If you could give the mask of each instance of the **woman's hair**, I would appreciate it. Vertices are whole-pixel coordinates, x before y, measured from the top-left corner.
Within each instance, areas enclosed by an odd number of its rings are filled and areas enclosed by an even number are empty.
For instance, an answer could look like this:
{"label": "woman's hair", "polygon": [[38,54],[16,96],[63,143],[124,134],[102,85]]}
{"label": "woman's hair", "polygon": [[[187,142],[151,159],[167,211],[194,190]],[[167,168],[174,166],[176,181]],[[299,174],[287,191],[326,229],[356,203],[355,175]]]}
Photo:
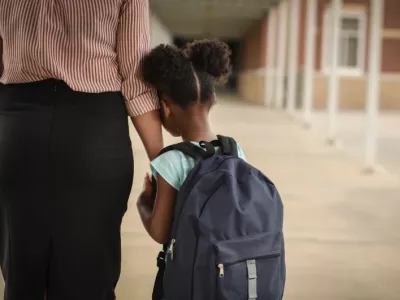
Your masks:
{"label": "woman's hair", "polygon": [[177,104],[184,109],[190,105],[196,103],[208,103],[212,101],[214,97],[216,83],[224,81],[231,72],[230,56],[231,52],[227,44],[217,40],[201,40],[188,44],[184,49],[180,49],[175,46],[162,44],[155,48],[147,55],[143,58],[143,76],[145,81],[155,87],[159,93],[164,94]]}

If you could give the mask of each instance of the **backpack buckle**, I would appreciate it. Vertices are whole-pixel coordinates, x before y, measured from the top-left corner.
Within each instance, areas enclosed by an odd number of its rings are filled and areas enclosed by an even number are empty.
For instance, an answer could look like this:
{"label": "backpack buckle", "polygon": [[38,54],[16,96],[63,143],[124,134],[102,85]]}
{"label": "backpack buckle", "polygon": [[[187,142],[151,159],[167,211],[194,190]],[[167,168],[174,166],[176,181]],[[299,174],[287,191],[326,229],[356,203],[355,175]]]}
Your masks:
{"label": "backpack buckle", "polygon": [[157,267],[160,268],[165,268],[165,253],[164,251],[160,251],[157,258]]}
{"label": "backpack buckle", "polygon": [[208,142],[202,141],[199,142],[200,147],[206,150],[205,153],[206,151],[206,158],[211,157],[215,155],[215,149],[213,145],[211,145],[213,144]]}

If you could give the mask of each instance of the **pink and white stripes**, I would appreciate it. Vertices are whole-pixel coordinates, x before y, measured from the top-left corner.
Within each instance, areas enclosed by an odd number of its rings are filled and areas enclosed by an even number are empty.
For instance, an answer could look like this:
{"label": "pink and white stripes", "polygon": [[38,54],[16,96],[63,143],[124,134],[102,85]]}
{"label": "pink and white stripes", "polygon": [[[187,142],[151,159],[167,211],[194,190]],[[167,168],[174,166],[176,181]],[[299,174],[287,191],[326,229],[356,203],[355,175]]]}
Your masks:
{"label": "pink and white stripes", "polygon": [[73,90],[91,93],[111,91],[121,91],[125,98],[130,116],[137,116],[158,108],[158,102],[155,91],[141,80],[140,63],[141,59],[150,49],[149,14],[148,0],[4,0],[0,0],[0,58],[0,76],[0,82],[5,84],[32,82],[51,78],[65,81]]}

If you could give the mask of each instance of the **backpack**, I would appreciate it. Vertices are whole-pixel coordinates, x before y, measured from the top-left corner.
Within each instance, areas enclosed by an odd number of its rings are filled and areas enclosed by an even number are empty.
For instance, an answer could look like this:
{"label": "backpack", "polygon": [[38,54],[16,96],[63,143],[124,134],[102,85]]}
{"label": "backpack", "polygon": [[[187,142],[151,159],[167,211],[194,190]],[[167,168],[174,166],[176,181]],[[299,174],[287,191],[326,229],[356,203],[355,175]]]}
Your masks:
{"label": "backpack", "polygon": [[[190,172],[178,194],[174,214],[170,243],[164,246],[157,259],[158,271],[153,291],[153,300],[271,300],[282,300],[286,278],[285,253],[283,231],[283,205],[275,185],[258,170],[238,157],[237,144],[232,138],[218,136],[218,140],[210,143],[200,142],[201,149],[191,143],[181,143],[164,148],[161,154],[171,150],[178,150],[198,161],[194,169]],[[215,146],[221,147],[221,155],[216,155]]]}

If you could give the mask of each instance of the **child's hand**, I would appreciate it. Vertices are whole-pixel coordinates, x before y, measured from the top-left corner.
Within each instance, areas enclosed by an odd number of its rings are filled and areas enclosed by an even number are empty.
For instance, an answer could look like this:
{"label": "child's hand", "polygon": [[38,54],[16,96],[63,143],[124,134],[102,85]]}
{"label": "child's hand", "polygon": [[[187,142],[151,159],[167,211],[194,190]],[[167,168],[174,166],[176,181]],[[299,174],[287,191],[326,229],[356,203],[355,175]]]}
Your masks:
{"label": "child's hand", "polygon": [[151,197],[153,192],[152,183],[152,179],[148,172],[146,174],[144,180],[143,186],[143,190],[142,193],[146,196]]}

